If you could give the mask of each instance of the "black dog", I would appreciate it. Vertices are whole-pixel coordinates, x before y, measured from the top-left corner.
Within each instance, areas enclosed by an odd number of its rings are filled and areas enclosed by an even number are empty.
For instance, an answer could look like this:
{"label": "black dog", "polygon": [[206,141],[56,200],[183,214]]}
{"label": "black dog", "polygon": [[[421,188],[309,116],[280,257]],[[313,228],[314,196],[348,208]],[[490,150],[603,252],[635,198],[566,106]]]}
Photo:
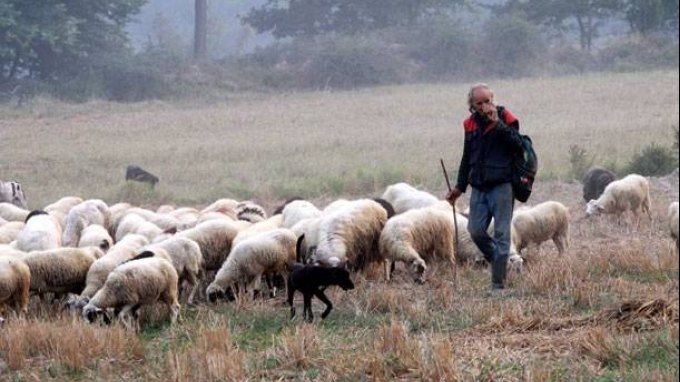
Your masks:
{"label": "black dog", "polygon": [[321,314],[322,320],[326,318],[332,309],[332,304],[323,291],[329,286],[334,285],[340,286],[344,290],[351,290],[355,288],[349,276],[349,272],[343,268],[331,268],[314,265],[305,265],[298,263],[293,263],[289,268],[289,272],[287,281],[288,303],[291,308],[291,320],[295,315],[295,308],[293,302],[294,292],[299,289],[302,293],[304,298],[304,305],[303,316],[310,324],[313,320],[313,315],[311,305],[312,297],[315,296],[326,304],[326,310]]}

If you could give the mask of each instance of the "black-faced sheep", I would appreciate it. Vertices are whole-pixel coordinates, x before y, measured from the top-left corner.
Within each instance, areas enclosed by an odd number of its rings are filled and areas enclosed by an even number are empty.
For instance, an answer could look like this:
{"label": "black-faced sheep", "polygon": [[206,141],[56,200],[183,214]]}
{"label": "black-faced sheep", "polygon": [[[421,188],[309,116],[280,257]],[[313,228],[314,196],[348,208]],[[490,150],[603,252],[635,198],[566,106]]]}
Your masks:
{"label": "black-faced sheep", "polygon": [[676,251],[680,252],[679,227],[679,218],[680,220],[679,211],[679,202],[674,202],[669,205],[668,214],[669,226],[670,236],[675,240],[676,244]]}
{"label": "black-faced sheep", "polygon": [[47,250],[61,247],[61,228],[55,218],[43,211],[37,210],[31,212],[26,219],[25,225],[13,244],[17,249],[25,252]]}
{"label": "black-faced sheep", "polygon": [[548,201],[527,209],[520,210],[514,214],[512,221],[511,234],[511,252],[521,254],[522,250],[531,244],[539,245],[545,241],[552,240],[555,244],[560,255],[564,254],[565,250],[569,245],[569,222],[570,216],[568,208],[556,201]]}
{"label": "black-faced sheep", "polygon": [[86,248],[62,248],[45,251],[39,251],[28,253],[23,259],[30,269],[31,274],[30,291],[40,295],[50,292],[57,294],[70,293],[80,294],[85,286],[86,277],[90,267],[96,260],[104,255],[99,248],[93,247]]}
{"label": "black-faced sheep", "polygon": [[164,303],[169,309],[171,313],[170,319],[173,324],[179,315],[180,307],[178,296],[178,275],[172,264],[164,258],[139,256],[142,258],[133,259],[122,264],[109,274],[104,285],[89,301],[83,309],[82,314],[84,318],[91,322],[99,315],[105,314],[106,309],[112,308],[116,310],[118,317],[128,328],[132,325],[127,317],[137,318],[137,310],[144,305],[149,305],[159,302]]}
{"label": "black-faced sheep", "polygon": [[651,220],[651,203],[649,191],[649,184],[646,178],[636,174],[632,174],[613,182],[608,185],[600,197],[596,200],[590,200],[586,207],[586,212],[587,216],[597,215],[602,213],[609,214],[620,215],[627,211],[632,211],[636,218],[636,226],[641,212],[642,211],[646,212]]}
{"label": "black-faced sheep", "polygon": [[238,291],[246,296],[254,296],[256,290],[259,290],[260,283],[263,276],[287,273],[289,263],[295,262],[296,252],[296,237],[292,231],[284,228],[257,234],[246,239],[235,245],[225,262],[218,272],[214,280],[208,287],[206,291],[209,301],[213,302],[224,296],[232,300],[234,292]]}
{"label": "black-faced sheep", "polygon": [[381,198],[390,203],[393,207],[396,214],[402,213],[410,209],[421,208],[431,206],[439,201],[436,197],[429,193],[417,189],[406,183],[398,183],[393,185],[388,186]]}
{"label": "black-faced sheep", "polygon": [[99,224],[93,224],[88,226],[83,230],[78,243],[79,248],[86,247],[95,246],[100,248],[105,253],[113,246],[114,242],[107,229]]}
{"label": "black-faced sheep", "polygon": [[24,227],[24,222],[8,222],[0,226],[0,244],[8,244],[15,240]]}
{"label": "black-faced sheep", "polygon": [[142,252],[150,252],[157,256],[164,257],[171,261],[178,274],[180,284],[185,280],[190,287],[187,302],[192,305],[199,284],[199,280],[203,273],[203,258],[198,244],[192,240],[181,237],[174,237],[164,241],[147,246],[140,250]]}
{"label": "black-faced sheep", "polygon": [[616,180],[616,175],[612,172],[606,169],[599,167],[594,167],[587,171],[582,180],[583,188],[583,197],[586,203],[591,200],[599,198],[602,193],[608,184]]}
{"label": "black-faced sheep", "polygon": [[12,181],[6,182],[0,180],[0,203],[9,203],[14,205],[23,209],[27,209],[27,201],[24,192],[20,183]]}
{"label": "black-faced sheep", "polygon": [[302,292],[304,301],[303,316],[310,324],[313,320],[313,315],[311,303],[313,297],[315,296],[325,303],[326,307],[321,316],[323,320],[328,316],[331,311],[333,306],[331,302],[324,293],[325,289],[329,286],[337,285],[345,291],[354,289],[354,285],[350,278],[349,271],[343,268],[329,268],[312,265],[305,265],[298,263],[293,263],[289,268],[289,272],[287,280],[287,291],[288,297],[287,301],[290,307],[291,319],[295,317],[294,297],[295,291],[298,290]]}
{"label": "black-faced sheep", "polygon": [[239,202],[235,210],[238,220],[244,220],[253,223],[257,223],[267,219],[267,214],[263,207],[262,207],[250,201]]}
{"label": "black-faced sheep", "polygon": [[14,205],[10,203],[0,203],[0,218],[4,219],[4,220],[9,222],[14,221],[21,221],[21,222],[25,221],[27,216],[29,215],[30,211]]}
{"label": "black-faced sheep", "polygon": [[105,227],[108,231],[110,217],[107,204],[100,200],[87,200],[71,209],[68,214],[66,220],[66,224],[63,231],[62,242],[65,247],[76,247],[80,239],[83,230],[90,225],[95,224]]}
{"label": "black-faced sheep", "polygon": [[281,213],[283,217],[282,227],[291,229],[296,224],[304,219],[317,218],[321,216],[322,212],[310,202],[303,200],[294,200],[285,205]]}
{"label": "black-faced sheep", "polygon": [[5,306],[11,305],[15,312],[21,314],[26,314],[29,299],[30,277],[30,269],[23,260],[10,256],[0,256],[0,314],[4,314]]}

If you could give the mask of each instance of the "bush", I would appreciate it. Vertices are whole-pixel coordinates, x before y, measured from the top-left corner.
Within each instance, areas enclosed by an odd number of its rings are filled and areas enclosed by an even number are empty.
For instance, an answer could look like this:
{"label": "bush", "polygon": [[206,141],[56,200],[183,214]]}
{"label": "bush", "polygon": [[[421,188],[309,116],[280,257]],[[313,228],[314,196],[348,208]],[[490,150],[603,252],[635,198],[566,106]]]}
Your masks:
{"label": "bush", "polygon": [[634,173],[645,176],[659,176],[666,175],[676,168],[678,165],[677,160],[672,149],[653,143],[645,148],[638,154],[637,154],[632,158],[627,167],[627,173]]}
{"label": "bush", "polygon": [[595,160],[595,156],[589,156],[586,149],[578,145],[574,144],[569,147],[570,176],[571,178],[579,181],[583,178],[585,174],[593,165]]}
{"label": "bush", "polygon": [[517,15],[507,17],[493,18],[485,25],[483,40],[479,42],[483,54],[480,58],[478,64],[487,70],[486,75],[491,74],[506,77],[517,77],[535,74],[541,69],[540,54],[546,50],[545,44],[537,27],[530,23],[524,18]]}
{"label": "bush", "polygon": [[678,55],[678,41],[676,35],[675,39],[669,39],[661,37],[649,37],[633,36],[626,38],[622,38],[615,40],[607,46],[600,50],[597,55],[597,59],[599,68],[605,70],[616,70],[627,71],[665,67],[677,67],[679,62]]}

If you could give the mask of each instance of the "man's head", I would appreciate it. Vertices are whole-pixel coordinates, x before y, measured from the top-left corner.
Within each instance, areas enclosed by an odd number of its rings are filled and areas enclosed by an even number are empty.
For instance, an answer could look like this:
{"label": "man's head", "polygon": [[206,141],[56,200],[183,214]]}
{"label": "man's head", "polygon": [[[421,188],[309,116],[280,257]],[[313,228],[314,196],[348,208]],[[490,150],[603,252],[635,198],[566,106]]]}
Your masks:
{"label": "man's head", "polygon": [[488,118],[493,119],[493,114],[496,109],[494,102],[494,93],[489,87],[489,86],[483,83],[478,83],[471,87],[468,94],[468,105],[471,112],[476,112],[487,117]]}

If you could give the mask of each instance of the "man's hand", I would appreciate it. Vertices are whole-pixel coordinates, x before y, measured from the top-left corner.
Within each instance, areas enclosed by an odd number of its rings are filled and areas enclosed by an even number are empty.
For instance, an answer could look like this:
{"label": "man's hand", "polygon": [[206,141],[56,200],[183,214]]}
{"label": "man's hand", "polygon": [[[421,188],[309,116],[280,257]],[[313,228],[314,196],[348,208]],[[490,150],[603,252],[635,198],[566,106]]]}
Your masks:
{"label": "man's hand", "polygon": [[498,111],[494,103],[493,102],[489,102],[482,105],[481,110],[482,114],[490,121],[493,123],[497,122],[499,120]]}
{"label": "man's hand", "polygon": [[462,192],[456,187],[453,188],[453,189],[448,192],[445,198],[451,205],[454,205],[456,201],[462,194]]}

